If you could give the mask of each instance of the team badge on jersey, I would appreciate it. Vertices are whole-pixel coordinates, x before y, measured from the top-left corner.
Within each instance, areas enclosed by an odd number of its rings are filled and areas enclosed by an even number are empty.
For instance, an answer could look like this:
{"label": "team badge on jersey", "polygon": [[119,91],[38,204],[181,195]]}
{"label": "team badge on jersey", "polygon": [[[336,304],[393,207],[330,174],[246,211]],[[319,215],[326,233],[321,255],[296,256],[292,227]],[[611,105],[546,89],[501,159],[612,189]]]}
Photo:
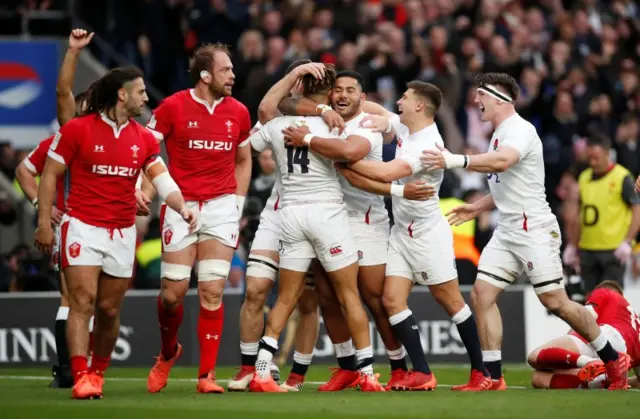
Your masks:
{"label": "team badge on jersey", "polygon": [[426,272],[421,272],[421,276],[423,280],[423,281],[427,281],[428,279],[428,273]]}
{"label": "team badge on jersey", "polygon": [[493,150],[496,151],[498,147],[499,143],[498,139],[495,139],[494,142],[493,146]]}
{"label": "team badge on jersey", "polygon": [[362,260],[363,258],[363,252],[360,250],[359,249],[357,253],[358,255],[358,260]]}
{"label": "team badge on jersey", "polygon": [[68,249],[69,251],[69,255],[73,258],[77,258],[80,254],[81,249],[81,245],[79,243],[75,242],[71,244]]}
{"label": "team badge on jersey", "polygon": [[171,240],[173,233],[171,230],[166,230],[164,233],[164,241],[165,245],[169,245],[171,242]]}
{"label": "team badge on jersey", "polygon": [[534,269],[532,262],[528,261],[530,262],[527,262],[527,268],[530,272],[531,271]]}

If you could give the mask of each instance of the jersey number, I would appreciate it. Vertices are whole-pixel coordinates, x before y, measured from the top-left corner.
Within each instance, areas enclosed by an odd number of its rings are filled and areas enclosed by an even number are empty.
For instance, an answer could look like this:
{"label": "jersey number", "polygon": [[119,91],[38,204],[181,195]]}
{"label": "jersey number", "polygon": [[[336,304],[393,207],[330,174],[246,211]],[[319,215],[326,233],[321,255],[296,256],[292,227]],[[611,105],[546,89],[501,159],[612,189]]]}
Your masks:
{"label": "jersey number", "polygon": [[310,162],[308,158],[308,148],[287,147],[287,161],[288,173],[294,173],[294,165],[300,165],[300,173],[308,173],[308,166]]}
{"label": "jersey number", "polygon": [[627,305],[627,309],[630,313],[630,321],[633,328],[638,334],[638,338],[640,341],[640,319],[637,313],[634,311],[633,307],[629,305],[628,307]]}
{"label": "jersey number", "polygon": [[495,177],[495,183],[500,183],[499,176],[499,174],[497,173],[490,173],[487,175],[487,179],[490,180]]}

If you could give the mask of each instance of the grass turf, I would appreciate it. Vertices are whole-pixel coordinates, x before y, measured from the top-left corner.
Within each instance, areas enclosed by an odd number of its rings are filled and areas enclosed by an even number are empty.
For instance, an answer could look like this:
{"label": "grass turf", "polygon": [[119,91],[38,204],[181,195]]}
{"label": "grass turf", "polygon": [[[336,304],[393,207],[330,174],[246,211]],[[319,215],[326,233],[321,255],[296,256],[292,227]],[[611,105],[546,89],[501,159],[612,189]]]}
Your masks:
{"label": "grass turf", "polygon": [[[505,392],[491,392],[478,394],[451,392],[446,386],[467,382],[468,370],[457,366],[440,365],[433,370],[441,386],[434,392],[367,394],[352,390],[338,393],[317,393],[317,385],[329,378],[330,372],[321,366],[312,366],[307,375],[307,381],[301,393],[273,394],[226,393],[222,395],[200,395],[195,392],[195,368],[174,368],[168,387],[158,394],[149,394],[146,390],[147,369],[133,368],[113,368],[109,370],[105,386],[105,398],[98,401],[71,401],[69,390],[48,388],[50,371],[40,368],[0,368],[0,417],[10,419],[44,418],[48,419],[101,418],[172,419],[201,419],[205,416],[219,418],[243,418],[252,417],[256,419],[287,418],[313,419],[322,417],[339,418],[356,417],[379,418],[399,417],[408,418],[547,418],[582,418],[592,416],[635,417],[640,406],[640,394],[636,392],[577,391],[535,391],[529,388],[530,370],[522,366],[507,366],[505,376],[512,389]],[[236,371],[231,368],[220,368],[217,373],[220,380],[230,379]],[[377,370],[382,371],[381,381],[387,381],[385,369],[381,364]],[[286,378],[286,369],[282,369],[282,380]]]}

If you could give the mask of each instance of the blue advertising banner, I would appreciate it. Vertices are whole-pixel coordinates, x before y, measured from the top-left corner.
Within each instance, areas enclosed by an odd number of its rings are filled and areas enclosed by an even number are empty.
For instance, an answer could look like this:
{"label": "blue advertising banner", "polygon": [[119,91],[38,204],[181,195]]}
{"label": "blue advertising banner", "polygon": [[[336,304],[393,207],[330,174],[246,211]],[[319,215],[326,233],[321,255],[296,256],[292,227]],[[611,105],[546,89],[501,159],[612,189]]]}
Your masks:
{"label": "blue advertising banner", "polygon": [[[56,83],[58,72],[59,55],[58,50],[58,41],[45,41],[23,42],[12,41],[10,42],[0,42],[0,135],[19,141],[38,141],[44,138],[56,116]],[[10,138],[17,137],[36,136],[36,138]]]}

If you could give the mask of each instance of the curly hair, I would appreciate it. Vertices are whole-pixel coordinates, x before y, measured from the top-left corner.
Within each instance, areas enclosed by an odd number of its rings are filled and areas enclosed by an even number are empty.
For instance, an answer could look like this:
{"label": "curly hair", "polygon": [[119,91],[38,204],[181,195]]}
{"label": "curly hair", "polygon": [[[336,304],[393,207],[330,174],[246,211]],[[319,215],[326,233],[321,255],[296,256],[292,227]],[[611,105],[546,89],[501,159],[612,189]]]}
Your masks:
{"label": "curly hair", "polygon": [[313,94],[326,93],[334,87],[336,80],[336,70],[334,65],[330,64],[324,64],[325,74],[322,79],[316,79],[313,75],[309,74],[305,75],[302,79],[303,91],[303,95],[307,96]]}

